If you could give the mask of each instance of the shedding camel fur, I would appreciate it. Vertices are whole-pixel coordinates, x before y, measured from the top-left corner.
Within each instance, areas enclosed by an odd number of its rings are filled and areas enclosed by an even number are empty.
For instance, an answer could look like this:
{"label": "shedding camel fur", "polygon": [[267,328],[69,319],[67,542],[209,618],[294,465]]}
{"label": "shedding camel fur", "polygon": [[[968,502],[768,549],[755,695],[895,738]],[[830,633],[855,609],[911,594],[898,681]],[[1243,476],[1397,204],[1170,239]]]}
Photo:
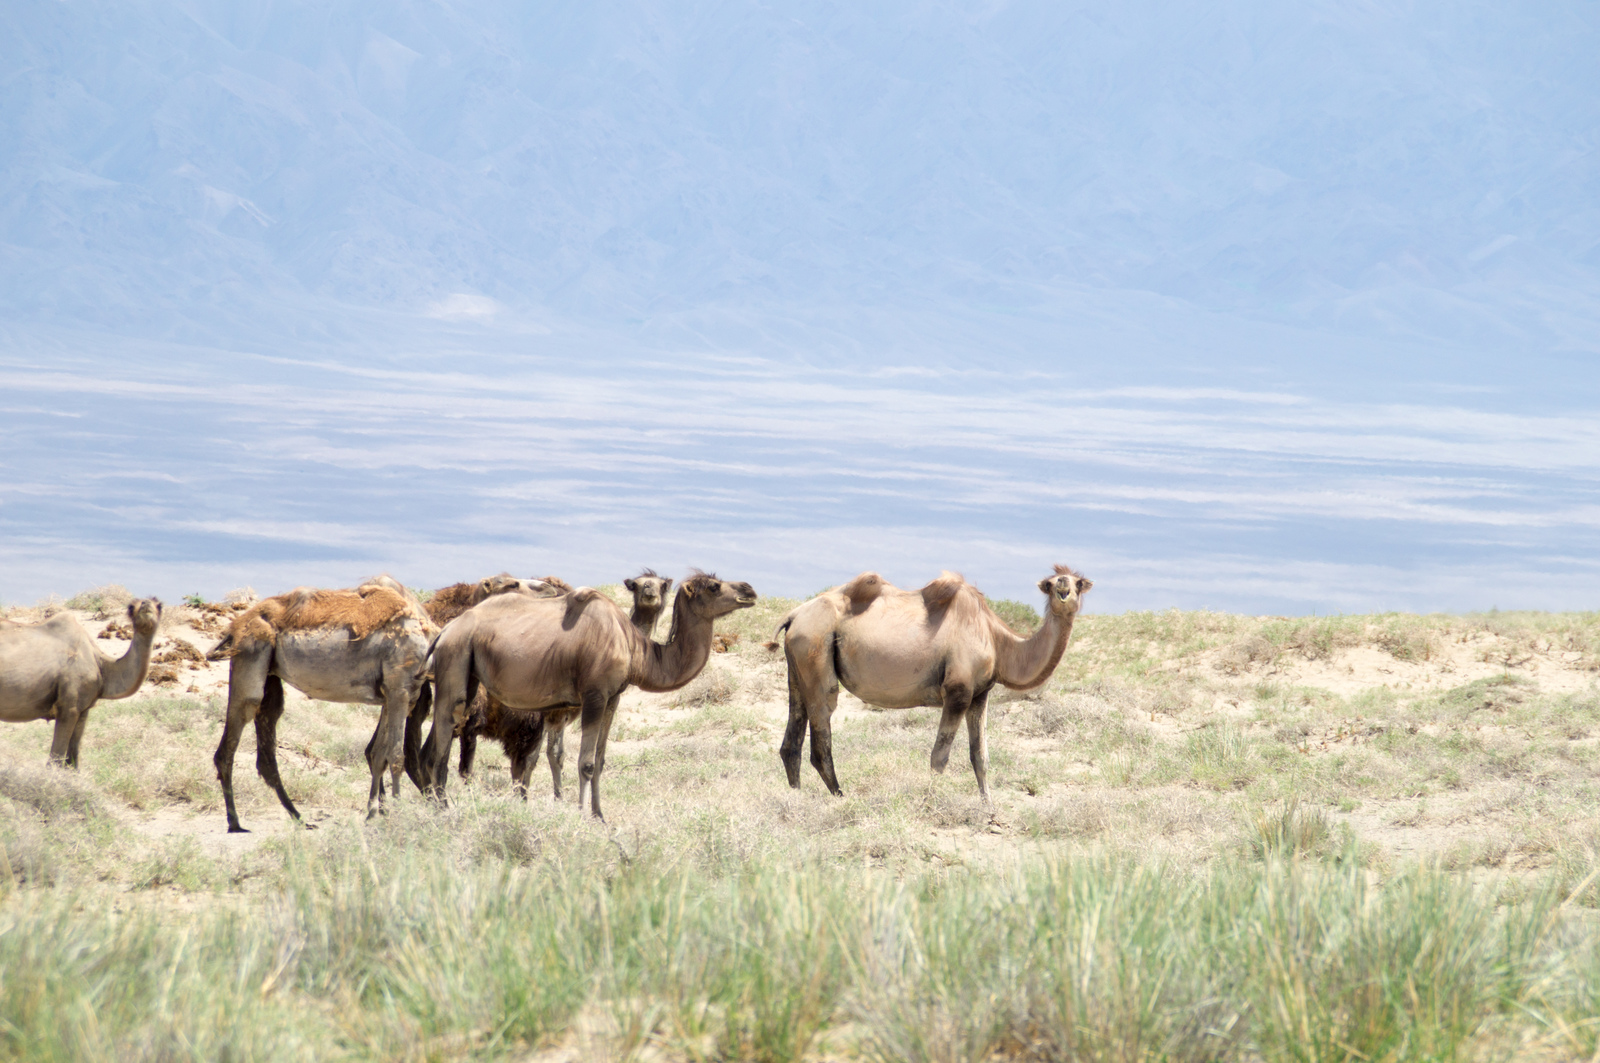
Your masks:
{"label": "shedding camel fur", "polygon": [[230,661],[228,704],[223,735],[214,759],[223,794],[229,832],[243,832],[236,810],[232,781],[233,758],[245,725],[255,723],[258,771],[296,822],[301,819],[281,780],[276,759],[276,724],[284,709],[284,682],[315,699],[333,702],[381,705],[380,716],[366,753],[372,778],[367,817],[382,811],[385,770],[391,774],[396,798],[402,762],[401,739],[406,718],[429,690],[425,682],[428,644],[437,631],[420,604],[399,582],[382,575],[351,590],[298,589],[257,603],[234,620],[207,659]]}

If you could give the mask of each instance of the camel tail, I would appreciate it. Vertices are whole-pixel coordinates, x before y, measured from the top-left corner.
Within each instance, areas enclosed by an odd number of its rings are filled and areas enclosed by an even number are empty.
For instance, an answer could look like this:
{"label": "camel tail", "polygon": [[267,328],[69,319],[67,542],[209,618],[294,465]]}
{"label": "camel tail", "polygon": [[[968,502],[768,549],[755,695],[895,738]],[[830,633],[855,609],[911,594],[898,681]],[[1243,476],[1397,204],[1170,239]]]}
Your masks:
{"label": "camel tail", "polygon": [[237,650],[234,644],[233,633],[230,631],[204,655],[207,662],[215,662],[225,660],[234,656]]}
{"label": "camel tail", "polygon": [[778,624],[770,640],[764,643],[764,647],[769,651],[777,651],[780,647],[779,636],[785,633],[790,626],[799,608],[797,608],[786,615]]}

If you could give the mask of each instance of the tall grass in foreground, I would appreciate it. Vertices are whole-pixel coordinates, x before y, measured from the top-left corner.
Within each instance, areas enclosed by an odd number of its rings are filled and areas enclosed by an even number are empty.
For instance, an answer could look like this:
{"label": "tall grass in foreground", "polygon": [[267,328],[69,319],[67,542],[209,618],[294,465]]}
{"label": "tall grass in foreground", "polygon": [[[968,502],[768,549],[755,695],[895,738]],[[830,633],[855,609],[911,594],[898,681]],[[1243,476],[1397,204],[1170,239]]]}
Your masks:
{"label": "tall grass in foreground", "polygon": [[520,859],[464,855],[430,836],[403,830],[336,829],[286,842],[278,891],[186,914],[149,904],[111,912],[102,892],[10,887],[0,906],[0,1059],[441,1059],[506,1057],[574,1036],[589,1056],[629,1057],[648,1044],[674,1058],[796,1060],[826,1044],[831,1055],[886,1060],[1379,1060],[1468,1058],[1530,1031],[1589,1053],[1599,971],[1595,932],[1562,913],[1559,894],[1537,891],[1509,908],[1457,876],[1422,868],[1380,883],[1358,868],[1288,861],[1219,865],[1193,872],[1107,858],[1025,864],[998,875],[898,879],[867,870],[755,861],[721,875],[699,872],[660,852],[622,853],[601,828],[578,825],[522,849]]}

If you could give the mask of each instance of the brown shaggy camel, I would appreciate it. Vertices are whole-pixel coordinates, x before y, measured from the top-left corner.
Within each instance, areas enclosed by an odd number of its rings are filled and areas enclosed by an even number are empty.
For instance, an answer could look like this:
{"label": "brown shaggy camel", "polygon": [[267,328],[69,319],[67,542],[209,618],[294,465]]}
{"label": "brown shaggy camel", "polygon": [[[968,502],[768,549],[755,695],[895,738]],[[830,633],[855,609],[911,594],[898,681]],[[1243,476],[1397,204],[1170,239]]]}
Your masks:
{"label": "brown shaggy camel", "polygon": [[[622,692],[631,684],[652,692],[676,690],[696,677],[710,656],[714,619],[753,604],[757,595],[748,583],[726,581],[700,572],[681,583],[673,605],[671,631],[667,643],[654,643],[633,626],[614,603],[588,587],[558,598],[537,600],[508,594],[491,598],[459,617],[435,642],[433,655],[438,711],[430,737],[427,761],[434,773],[433,793],[443,797],[453,733],[466,723],[466,708],[481,683],[503,714],[544,716],[579,710],[582,730],[579,764],[579,805],[587,788],[592,813],[603,819],[598,789],[609,732]],[[524,785],[531,757],[512,767]]]}
{"label": "brown shaggy camel", "polygon": [[841,795],[831,755],[831,720],[841,685],[870,706],[888,709],[942,705],[943,711],[931,757],[932,770],[943,773],[960,723],[966,718],[971,761],[981,795],[987,802],[986,704],[995,683],[1014,689],[1033,689],[1049,679],[1064,652],[1083,595],[1093,583],[1065,565],[1055,565],[1055,573],[1038,582],[1048,602],[1043,623],[1030,638],[1020,638],[990,609],[983,595],[956,573],[946,572],[919,591],[902,591],[870,572],[802,604],[782,619],[766,648],[776,651],[778,636],[785,633],[791,712],[779,753],[792,788],[800,787],[800,753],[809,723],[812,764],[832,794]]}
{"label": "brown shaggy camel", "polygon": [[146,676],[163,606],[157,599],[137,599],[127,606],[134,636],[130,647],[119,660],[106,655],[73,616],[63,612],[41,623],[29,625],[0,620],[0,721],[25,722],[39,719],[56,720],[48,761],[76,768],[89,711],[97,701],[127,698],[138,690]]}
{"label": "brown shaggy camel", "polygon": [[276,727],[284,708],[284,682],[313,698],[331,702],[381,705],[380,715],[367,755],[372,780],[367,818],[382,810],[384,771],[393,774],[397,798],[403,722],[425,692],[427,648],[437,630],[414,597],[395,580],[383,575],[354,589],[328,590],[303,587],[259,602],[233,620],[220,642],[207,654],[208,661],[230,659],[228,706],[223,735],[214,759],[222,789],[229,832],[243,832],[235,807],[232,773],[235,752],[245,725],[255,722],[258,771],[296,823],[301,820],[280,779],[276,757]]}

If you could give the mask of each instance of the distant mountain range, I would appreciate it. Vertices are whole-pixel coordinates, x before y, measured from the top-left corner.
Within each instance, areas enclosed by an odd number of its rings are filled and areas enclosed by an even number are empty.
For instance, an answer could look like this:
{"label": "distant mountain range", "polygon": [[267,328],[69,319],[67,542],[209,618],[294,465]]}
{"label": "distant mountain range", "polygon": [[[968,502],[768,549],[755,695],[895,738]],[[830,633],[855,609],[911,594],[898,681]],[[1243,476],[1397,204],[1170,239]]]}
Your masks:
{"label": "distant mountain range", "polygon": [[10,5],[0,51],[0,307],[8,316],[165,334],[194,326],[215,337],[317,316],[319,300],[447,316],[554,315],[625,326],[699,312],[703,327],[816,307],[995,308],[1050,317],[1083,293],[1148,293],[1200,309],[1350,334],[1536,354],[1600,350],[1600,10],[1591,4],[1345,3],[859,5],[636,2],[605,5],[420,2],[20,2]]}

